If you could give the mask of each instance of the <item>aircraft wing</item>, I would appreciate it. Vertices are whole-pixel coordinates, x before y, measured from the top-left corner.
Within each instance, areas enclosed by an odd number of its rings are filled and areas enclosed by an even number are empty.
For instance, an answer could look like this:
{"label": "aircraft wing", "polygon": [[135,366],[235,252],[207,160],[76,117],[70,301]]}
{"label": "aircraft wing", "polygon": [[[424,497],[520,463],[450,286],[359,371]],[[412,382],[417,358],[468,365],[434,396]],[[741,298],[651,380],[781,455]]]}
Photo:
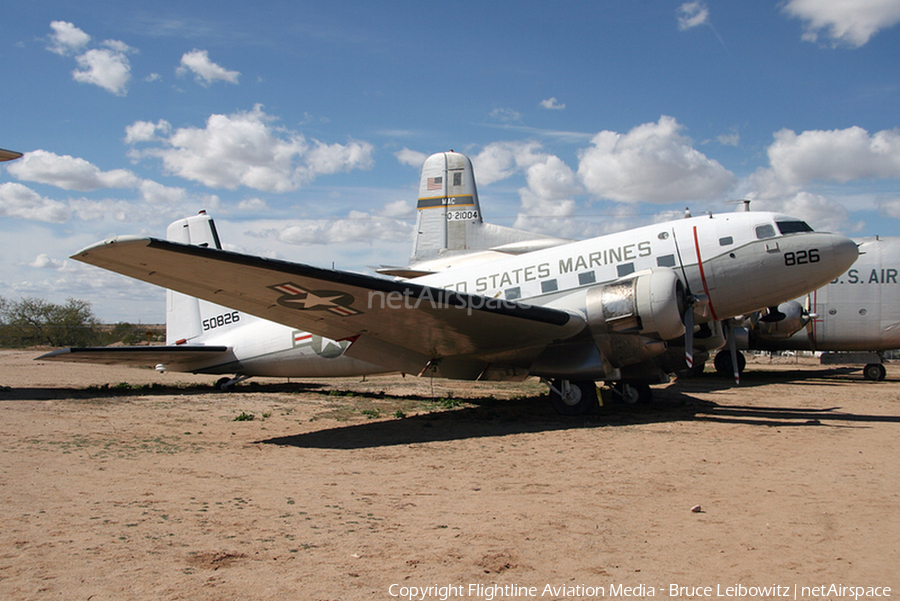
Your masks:
{"label": "aircraft wing", "polygon": [[573,336],[584,328],[585,321],[578,313],[524,304],[362,274],[352,273],[144,237],[123,236],[92,245],[71,258],[301,330],[336,340],[374,339],[393,348],[406,349],[426,358],[465,356],[475,358],[512,349],[541,346]]}
{"label": "aircraft wing", "polygon": [[159,346],[85,347],[74,347],[57,350],[40,356],[35,360],[115,365],[150,366],[161,364],[172,367],[194,363],[224,355],[231,349],[226,346]]}

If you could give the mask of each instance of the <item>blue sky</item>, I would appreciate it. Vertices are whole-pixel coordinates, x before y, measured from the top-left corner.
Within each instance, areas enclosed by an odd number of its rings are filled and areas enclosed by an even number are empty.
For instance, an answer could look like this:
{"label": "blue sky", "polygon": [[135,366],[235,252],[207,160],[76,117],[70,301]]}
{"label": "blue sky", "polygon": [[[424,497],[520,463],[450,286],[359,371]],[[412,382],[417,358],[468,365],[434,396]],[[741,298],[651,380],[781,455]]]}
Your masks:
{"label": "blue sky", "polygon": [[419,169],[426,155],[453,148],[473,158],[485,220],[571,238],[584,238],[675,217],[689,206],[693,212],[734,210],[730,200],[752,197],[754,210],[776,210],[804,218],[817,228],[855,236],[900,235],[900,0],[790,0],[778,2],[576,1],[551,3],[431,2],[72,2],[24,0],[6,5],[0,27],[0,62],[4,110],[0,147],[26,153],[22,159],[0,165],[0,297],[89,300],[102,321],[163,322],[164,298],[160,290],[67,259],[83,247],[117,233],[163,236],[168,222],[206,208],[216,219],[224,245],[232,250],[360,271],[377,264],[405,264],[410,251]]}

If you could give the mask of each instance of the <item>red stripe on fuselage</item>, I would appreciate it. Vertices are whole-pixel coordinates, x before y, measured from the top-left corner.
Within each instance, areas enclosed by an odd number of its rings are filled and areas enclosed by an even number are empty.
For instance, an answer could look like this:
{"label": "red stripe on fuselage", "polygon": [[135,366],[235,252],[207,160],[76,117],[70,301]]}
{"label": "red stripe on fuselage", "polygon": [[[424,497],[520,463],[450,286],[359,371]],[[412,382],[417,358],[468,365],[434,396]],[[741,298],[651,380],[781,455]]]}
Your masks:
{"label": "red stripe on fuselage", "polygon": [[709,300],[709,306],[711,314],[714,320],[719,321],[715,311],[705,275],[701,257],[699,243],[697,227],[693,226],[693,235],[695,244],[695,248],[701,280],[705,294]]}

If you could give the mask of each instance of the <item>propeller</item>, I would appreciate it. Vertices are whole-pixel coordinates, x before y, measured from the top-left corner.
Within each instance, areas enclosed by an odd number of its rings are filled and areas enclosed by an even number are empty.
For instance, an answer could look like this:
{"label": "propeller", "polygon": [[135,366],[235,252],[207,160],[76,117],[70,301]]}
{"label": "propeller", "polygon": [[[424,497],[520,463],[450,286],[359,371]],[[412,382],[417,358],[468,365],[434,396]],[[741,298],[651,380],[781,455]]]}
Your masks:
{"label": "propeller", "polygon": [[730,319],[726,323],[726,334],[734,377],[735,384],[740,385],[740,373],[737,352],[736,337],[735,339],[734,328]]}
{"label": "propeller", "polygon": [[693,350],[694,316],[695,310],[700,309],[702,317],[706,315],[709,304],[709,298],[705,295],[694,295],[691,291],[690,282],[687,276],[674,228],[673,227],[672,234],[679,265],[682,272],[685,290],[683,322],[685,329],[685,362],[688,369],[693,368]]}

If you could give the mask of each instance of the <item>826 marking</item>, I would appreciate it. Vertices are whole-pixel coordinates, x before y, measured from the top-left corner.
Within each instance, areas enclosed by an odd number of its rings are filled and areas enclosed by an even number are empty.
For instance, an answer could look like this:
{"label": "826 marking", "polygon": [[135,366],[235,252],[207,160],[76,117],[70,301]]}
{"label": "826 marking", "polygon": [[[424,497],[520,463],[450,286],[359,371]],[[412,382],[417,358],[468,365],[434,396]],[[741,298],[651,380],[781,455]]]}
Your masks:
{"label": "826 marking", "polygon": [[816,263],[820,261],[819,249],[810,249],[809,251],[805,250],[801,250],[794,252],[786,252],[784,255],[784,262],[786,266],[790,266]]}
{"label": "826 marking", "polygon": [[211,318],[203,320],[202,323],[203,330],[206,331],[238,322],[240,319],[240,315],[238,311],[222,314],[221,314]]}

